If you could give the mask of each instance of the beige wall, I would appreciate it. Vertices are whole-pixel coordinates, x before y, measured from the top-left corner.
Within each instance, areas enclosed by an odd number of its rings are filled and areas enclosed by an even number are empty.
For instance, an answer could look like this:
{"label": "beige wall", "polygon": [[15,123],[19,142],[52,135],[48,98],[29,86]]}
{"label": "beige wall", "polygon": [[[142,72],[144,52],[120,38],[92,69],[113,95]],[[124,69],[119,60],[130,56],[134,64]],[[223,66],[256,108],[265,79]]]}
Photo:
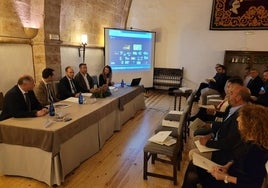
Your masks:
{"label": "beige wall", "polygon": [[31,75],[34,76],[34,73],[32,61],[32,55],[31,46],[26,44],[24,45],[4,44],[0,44],[0,62],[1,66],[0,71],[0,91],[4,91],[4,93],[13,86],[17,83],[17,80],[19,76],[21,76],[26,73]]}
{"label": "beige wall", "polygon": [[[52,56],[48,55],[40,60],[41,64],[40,69],[46,65],[41,61],[51,61],[49,64],[57,69],[61,69],[66,65],[71,65],[78,66],[82,59],[78,57],[78,52],[77,48],[79,44],[80,34],[87,33],[89,37],[89,46],[94,48],[87,48],[86,55],[86,62],[89,66],[90,70],[94,69],[98,75],[95,63],[99,66],[103,64],[103,54],[101,48],[103,45],[103,27],[123,27],[125,26],[140,29],[156,31],[157,35],[155,63],[156,67],[185,67],[184,85],[194,87],[205,78],[214,74],[214,64],[223,62],[224,50],[264,50],[268,51],[268,31],[263,30],[255,31],[249,34],[244,31],[210,31],[209,28],[212,0],[132,0],[129,15],[128,10],[131,0],[104,0],[100,1],[90,0],[79,1],[73,0],[62,0],[60,5],[51,0],[25,0],[25,2],[35,6],[35,2],[46,2],[44,7],[52,12],[51,7],[54,6],[56,14],[49,17],[41,11],[37,11],[43,6],[38,6],[33,10],[32,14],[36,14],[38,18],[45,16],[50,19],[40,25],[41,29],[34,40],[25,39],[25,35],[23,31],[23,26],[15,9],[13,0],[0,1],[0,54],[10,54],[10,52],[17,51],[9,55],[1,56],[1,70],[13,70],[14,74],[10,76],[1,75],[0,90],[5,92],[7,88],[12,86],[17,81],[17,76],[26,72],[32,74],[33,69],[27,67],[32,67],[33,62],[31,57],[32,49],[29,43],[34,42],[36,47],[46,44],[45,48],[41,48],[44,53],[51,52]],[[48,40],[48,33],[59,32],[61,41],[54,43]],[[15,58],[22,63],[15,66],[14,62],[11,58],[12,54],[16,54]],[[53,18],[58,14],[57,10],[60,10],[61,19],[54,22]],[[4,46],[7,38],[12,46],[10,49]],[[44,28],[44,23],[49,25],[53,24],[53,27]],[[35,57],[37,58],[42,57],[37,53]],[[16,0],[17,3],[22,1]]]}
{"label": "beige wall", "polygon": [[209,30],[210,17],[212,4],[212,0],[145,0],[133,0],[127,25],[129,27],[137,28],[147,30],[153,30],[157,32],[156,55],[155,65],[159,67],[185,67],[185,75],[184,84],[193,87],[197,86],[200,81],[209,76],[214,75],[214,65],[217,63],[223,63],[224,53],[225,50],[264,50],[268,51],[268,31],[262,30],[254,31],[249,34],[245,31],[213,31]]}
{"label": "beige wall", "polygon": [[[13,74],[9,76],[5,74],[1,74],[0,91],[5,92],[17,82],[18,76],[27,73],[35,76],[36,80],[41,79],[41,73],[44,67],[50,67],[54,69],[56,80],[65,74],[62,70],[68,65],[74,66],[77,73],[78,68],[78,64],[82,62],[82,59],[78,57],[78,48],[81,42],[80,38],[81,34],[88,34],[88,43],[86,50],[86,62],[89,68],[89,73],[96,75],[100,73],[104,64],[103,41],[104,27],[118,27],[123,28],[125,27],[131,0],[101,0],[103,1],[89,0],[78,1],[76,0],[63,0],[59,1],[51,0],[5,0],[0,2],[0,54],[8,54],[1,57],[1,73],[5,70],[13,70]],[[35,27],[39,28],[38,34],[32,40],[26,36],[23,29],[25,27]],[[50,40],[49,35],[54,34],[60,36],[60,40]],[[16,51],[15,56],[11,58],[10,51]],[[12,63],[14,58],[19,62],[16,64]],[[9,49],[5,45],[10,45]],[[27,48],[23,49],[26,44]],[[32,69],[24,69],[30,67]]]}

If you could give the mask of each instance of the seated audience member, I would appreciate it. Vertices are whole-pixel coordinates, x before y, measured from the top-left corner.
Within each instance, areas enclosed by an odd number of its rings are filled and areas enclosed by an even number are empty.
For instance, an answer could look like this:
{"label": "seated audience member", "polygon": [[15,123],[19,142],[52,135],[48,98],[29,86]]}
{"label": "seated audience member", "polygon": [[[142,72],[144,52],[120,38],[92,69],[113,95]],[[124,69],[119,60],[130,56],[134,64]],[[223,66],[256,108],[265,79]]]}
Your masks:
{"label": "seated audience member", "polygon": [[207,96],[210,95],[218,94],[220,95],[224,95],[224,89],[226,82],[228,78],[226,74],[226,71],[225,66],[221,65],[220,65],[217,70],[218,70],[217,74],[215,75],[213,80],[211,80],[208,82],[209,86],[208,87],[201,90],[201,92],[202,104],[205,105],[207,104]]}
{"label": "seated audience member", "polygon": [[35,94],[39,102],[44,106],[54,102],[60,101],[59,100],[56,96],[53,85],[53,82],[54,70],[50,68],[45,68],[42,72],[42,79],[39,83],[34,89]]}
{"label": "seated audience member", "polygon": [[71,66],[67,66],[65,69],[65,74],[67,75],[63,77],[59,82],[58,88],[59,96],[60,99],[63,100],[70,97],[78,97],[80,92],[80,88],[76,81],[74,79],[74,71],[72,67]]}
{"label": "seated audience member", "polygon": [[[250,99],[250,93],[249,89],[238,84],[235,83],[230,85],[228,89],[227,98],[229,105],[225,112],[223,113],[222,117],[223,121],[212,121],[214,122],[208,124],[203,128],[198,129],[195,131],[195,135],[204,135],[203,137],[199,138],[200,143],[205,146],[222,150],[226,147],[228,148],[228,144],[232,144],[231,143],[230,140],[234,139],[235,138],[231,138],[237,133],[236,125],[237,121],[236,123],[237,112],[240,107],[248,103]],[[217,162],[221,162],[220,160],[222,156],[220,156],[222,152],[214,152],[215,158],[217,158]],[[226,136],[228,131],[231,131],[232,129],[232,134],[228,133],[228,137]],[[189,156],[191,156],[192,151],[191,150]],[[229,143],[227,144],[226,139],[227,137],[227,139]],[[222,137],[226,137],[225,139],[222,139]],[[226,133],[226,129],[228,129],[228,130]],[[222,141],[219,140],[221,139]]]}
{"label": "seated audience member", "polygon": [[[210,108],[200,107],[197,113],[193,116],[189,118],[189,121],[193,121],[197,118],[201,119],[201,120],[206,122],[209,121],[214,121],[216,117],[222,117],[225,115],[228,105],[229,107],[227,96],[225,96],[225,99],[214,109]],[[243,84],[243,80],[239,77],[232,77],[227,80],[225,90],[226,90],[225,93],[227,93],[228,89],[231,84],[238,84],[242,86]]]}
{"label": "seated audience member", "polygon": [[250,67],[246,67],[244,71],[243,82],[245,87],[246,86],[247,86],[248,83],[251,78],[250,71]]}
{"label": "seated audience member", "polygon": [[74,79],[75,79],[80,88],[82,93],[89,93],[91,89],[91,93],[93,91],[94,83],[92,78],[87,72],[87,65],[85,63],[81,63],[80,65],[79,63],[79,71],[76,75]]}
{"label": "seated audience member", "polygon": [[257,97],[259,95],[260,89],[263,85],[263,82],[259,75],[259,72],[255,69],[251,69],[250,72],[251,79],[249,81],[247,85],[248,88],[250,89],[251,93],[252,96],[256,96]]}
{"label": "seated audience member", "polygon": [[213,133],[203,136],[205,137],[200,137],[199,140],[201,144],[211,148],[219,149],[221,150],[213,152],[212,156],[212,160],[220,164],[224,164],[225,163],[229,153],[228,153],[231,147],[240,140],[240,137],[237,130],[237,123],[236,119],[238,114],[238,110],[244,105],[248,103],[250,99],[250,91],[245,87],[237,84],[233,84],[229,87],[227,96],[228,98],[228,102],[230,106],[228,114],[227,113],[222,122],[214,122],[208,126],[213,129]]}
{"label": "seated audience member", "polygon": [[[201,82],[196,92],[194,100],[196,102],[198,102],[200,98],[201,94],[201,90],[208,87],[209,86],[208,82],[210,81],[206,79],[207,83],[203,82]],[[215,68],[216,72],[215,76],[212,78],[216,77],[216,76],[218,73],[218,68],[219,68],[221,64],[216,64]]]}
{"label": "seated audience member", "polygon": [[222,187],[257,188],[261,188],[264,178],[266,174],[265,164],[268,159],[268,109],[262,106],[258,105],[244,105],[239,111],[239,115],[237,119],[239,132],[243,141],[241,144],[237,145],[233,148],[231,161],[222,167],[216,165],[210,172],[212,176],[208,175],[203,179],[201,180],[201,184],[205,187],[209,188]]}
{"label": "seated audience member", "polygon": [[268,107],[268,69],[264,71],[263,76],[264,85],[261,89],[259,93],[258,97],[254,96],[251,96],[252,101],[255,103]]}
{"label": "seated audience member", "polygon": [[37,99],[33,91],[34,85],[35,87],[34,80],[32,77],[28,75],[24,75],[18,79],[17,85],[16,85],[7,92],[4,98],[3,109],[0,119],[3,120],[12,117],[18,118],[29,117],[34,117],[43,116],[47,114],[48,112],[47,108],[43,108],[42,106]]}
{"label": "seated audience member", "polygon": [[[231,158],[232,154],[232,150],[234,146],[241,143],[241,140],[237,125],[238,110],[243,106],[247,104],[250,98],[250,93],[249,89],[245,87],[238,84],[231,84],[229,88],[227,93],[228,101],[231,107],[229,110],[228,115],[225,116],[223,122],[214,122],[209,126],[213,132],[204,136],[199,138],[200,144],[211,148],[220,149],[217,151],[213,151],[211,155],[206,154],[205,156],[209,158],[218,164],[223,165],[227,163]],[[192,162],[190,162],[186,171],[184,179],[183,188],[190,187],[194,187],[197,182],[204,178],[203,175],[207,173],[194,166]],[[189,154],[194,152],[198,152],[198,149],[194,149],[189,152]],[[198,177],[201,179],[192,178],[194,177]]]}
{"label": "seated audience member", "polygon": [[112,70],[110,66],[109,65],[105,65],[107,66],[104,66],[102,73],[99,76],[99,86],[101,86],[105,84],[108,84],[106,85],[111,86],[115,84],[112,81]]}

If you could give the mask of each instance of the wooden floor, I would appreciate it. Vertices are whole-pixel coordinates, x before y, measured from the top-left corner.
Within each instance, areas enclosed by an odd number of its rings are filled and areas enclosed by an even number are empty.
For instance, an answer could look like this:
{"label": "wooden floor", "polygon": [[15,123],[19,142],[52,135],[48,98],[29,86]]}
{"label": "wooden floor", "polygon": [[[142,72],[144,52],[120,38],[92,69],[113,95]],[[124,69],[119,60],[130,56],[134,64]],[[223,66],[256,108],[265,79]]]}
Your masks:
{"label": "wooden floor", "polygon": [[[143,148],[148,138],[153,135],[154,131],[159,124],[164,115],[170,110],[173,110],[174,101],[174,97],[162,92],[153,91],[149,91],[145,97],[146,109],[137,113],[135,117],[127,122],[123,127],[121,131],[117,132],[110,138],[99,152],[84,162],[76,169],[72,173],[67,176],[65,180],[59,188],[103,188],[107,187],[112,188],[123,188],[127,187],[136,188],[166,188],[181,187],[182,180],[188,161],[188,152],[192,145],[192,141],[190,137],[184,147],[183,162],[181,162],[181,168],[178,174],[178,186],[174,186],[172,181],[152,177],[148,177],[148,180],[143,180]],[[44,188],[49,187],[44,183],[28,178],[9,176],[0,176],[0,188]],[[171,174],[172,170],[171,166],[157,161],[155,165],[149,165],[150,169],[166,174]],[[185,100],[184,98],[182,101],[182,106],[184,106]]]}

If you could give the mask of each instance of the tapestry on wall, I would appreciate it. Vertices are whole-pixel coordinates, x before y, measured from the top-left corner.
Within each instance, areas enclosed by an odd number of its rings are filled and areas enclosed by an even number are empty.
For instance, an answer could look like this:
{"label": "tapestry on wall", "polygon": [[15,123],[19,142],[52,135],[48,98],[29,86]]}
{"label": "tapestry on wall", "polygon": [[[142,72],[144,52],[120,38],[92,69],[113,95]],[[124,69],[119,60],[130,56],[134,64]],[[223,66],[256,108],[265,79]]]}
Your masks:
{"label": "tapestry on wall", "polygon": [[213,30],[268,30],[268,0],[213,0],[212,12],[211,16],[210,29]]}

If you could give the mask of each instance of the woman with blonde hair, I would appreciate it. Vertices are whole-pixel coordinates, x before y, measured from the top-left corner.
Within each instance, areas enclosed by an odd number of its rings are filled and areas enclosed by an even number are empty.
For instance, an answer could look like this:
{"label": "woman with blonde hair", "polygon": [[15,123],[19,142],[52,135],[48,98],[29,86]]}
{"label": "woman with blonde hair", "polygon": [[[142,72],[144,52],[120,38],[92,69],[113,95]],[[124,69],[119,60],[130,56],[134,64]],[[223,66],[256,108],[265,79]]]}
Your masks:
{"label": "woman with blonde hair", "polygon": [[267,150],[268,152],[268,108],[258,105],[249,104],[242,107],[239,111],[239,115],[237,119],[238,123],[238,128],[243,142],[234,148],[233,156],[233,160],[225,165],[221,167],[217,166],[213,168],[210,172],[215,179],[210,178],[211,181],[205,183],[204,187],[218,187],[251,188],[261,188],[264,178],[266,174],[265,164],[268,159]]}

